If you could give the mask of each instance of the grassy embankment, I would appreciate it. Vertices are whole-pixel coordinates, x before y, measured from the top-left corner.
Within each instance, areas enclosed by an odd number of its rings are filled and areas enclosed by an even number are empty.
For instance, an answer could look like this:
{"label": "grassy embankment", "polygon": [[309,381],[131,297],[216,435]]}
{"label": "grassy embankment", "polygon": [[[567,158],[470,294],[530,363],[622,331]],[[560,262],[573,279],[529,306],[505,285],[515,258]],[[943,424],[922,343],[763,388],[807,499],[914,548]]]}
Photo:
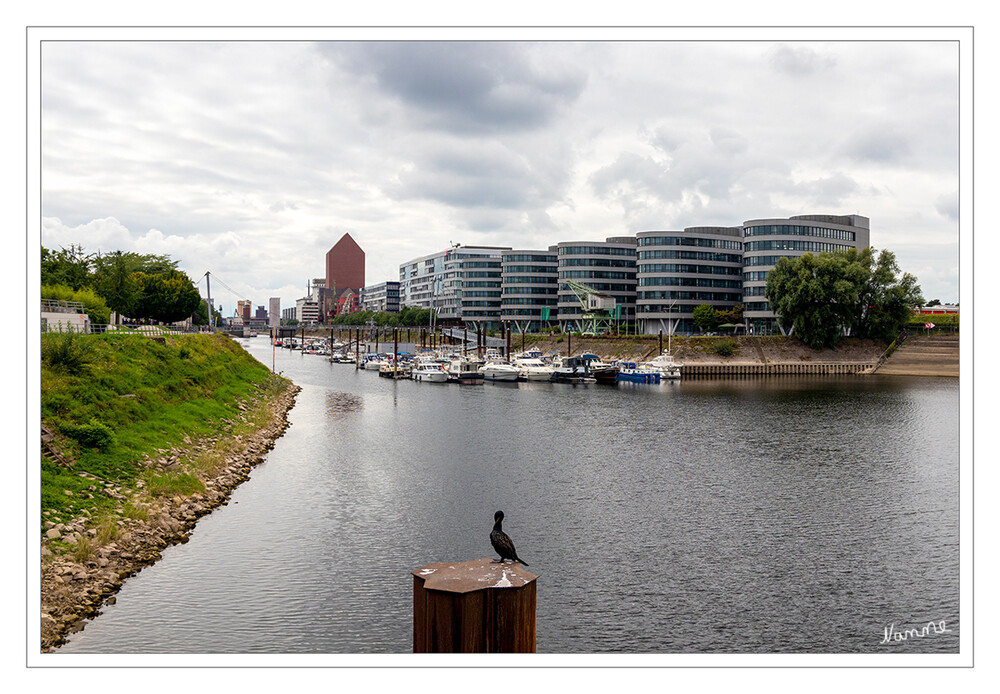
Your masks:
{"label": "grassy embankment", "polygon": [[[275,376],[228,337],[203,335],[173,336],[152,339],[131,335],[46,334],[42,336],[41,388],[41,425],[56,437],[41,458],[41,530],[82,516],[96,532],[48,546],[55,553],[69,553],[82,562],[90,547],[114,540],[122,518],[141,519],[155,499],[199,493],[225,459],[228,449],[239,436],[261,425],[269,415],[264,404],[288,388],[288,380]],[[151,462],[166,456],[171,458],[167,467]]]}

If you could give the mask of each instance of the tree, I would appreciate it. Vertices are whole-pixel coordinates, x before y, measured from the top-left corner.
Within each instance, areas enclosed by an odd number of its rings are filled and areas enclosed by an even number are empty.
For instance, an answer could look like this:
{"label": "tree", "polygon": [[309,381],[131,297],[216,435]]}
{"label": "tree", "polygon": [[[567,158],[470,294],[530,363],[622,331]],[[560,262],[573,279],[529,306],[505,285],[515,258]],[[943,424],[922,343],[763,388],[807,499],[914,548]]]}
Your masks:
{"label": "tree", "polygon": [[116,251],[103,255],[99,255],[94,258],[94,286],[98,293],[105,298],[109,308],[116,313],[116,323],[120,323],[121,315],[132,315],[132,311],[139,294],[139,285],[130,268],[133,264],[129,256],[135,254],[127,254],[120,251]]}
{"label": "tree", "polygon": [[42,285],[54,286],[59,285],[68,287],[74,291],[78,291],[91,284],[91,260],[89,256],[85,255],[82,247],[72,243],[68,249],[62,247],[58,252],[41,247],[40,277]]}
{"label": "tree", "polygon": [[883,249],[875,258],[874,249],[867,248],[860,252],[848,251],[848,258],[855,258],[862,267],[859,302],[853,326],[855,336],[889,341],[894,339],[909,321],[914,309],[922,305],[924,300],[915,276],[905,272],[899,277],[900,269],[892,252]]}
{"label": "tree", "polygon": [[704,332],[713,331],[720,323],[720,317],[718,312],[714,307],[709,304],[702,304],[693,309],[692,318],[695,325]]}
{"label": "tree", "polygon": [[201,302],[200,293],[188,276],[176,269],[157,274],[148,274],[140,272],[132,274],[139,288],[138,295],[133,305],[132,315],[137,318],[147,318],[165,323],[170,323],[188,318],[195,312]]}
{"label": "tree", "polygon": [[744,304],[738,304],[727,310],[718,311],[720,323],[724,323],[741,324],[743,321]]}
{"label": "tree", "polygon": [[768,275],[765,294],[783,328],[790,329],[804,342],[815,349],[835,347],[843,334],[876,339],[892,339],[905,325],[912,310],[923,301],[914,276],[906,274],[897,280],[899,269],[891,252],[883,250],[876,259],[874,248],[866,248],[816,254],[807,253],[797,258],[781,258]]}

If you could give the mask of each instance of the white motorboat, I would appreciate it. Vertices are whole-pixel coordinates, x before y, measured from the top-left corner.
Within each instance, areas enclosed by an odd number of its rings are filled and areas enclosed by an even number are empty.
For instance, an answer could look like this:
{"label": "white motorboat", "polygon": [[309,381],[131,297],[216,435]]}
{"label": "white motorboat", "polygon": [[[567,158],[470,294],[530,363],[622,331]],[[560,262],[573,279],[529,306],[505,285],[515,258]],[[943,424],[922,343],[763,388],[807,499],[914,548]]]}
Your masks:
{"label": "white motorboat", "polygon": [[555,370],[553,366],[544,362],[541,358],[535,357],[515,357],[512,362],[519,369],[520,373],[519,379],[526,381],[550,381]]}
{"label": "white motorboat", "polygon": [[410,373],[411,379],[420,382],[425,382],[446,383],[449,379],[445,363],[435,360],[422,359],[417,361]]}
{"label": "white motorboat", "polygon": [[364,370],[379,371],[382,365],[389,362],[383,356],[373,355],[364,360]]}
{"label": "white motorboat", "polygon": [[440,364],[436,364],[432,362],[428,362],[417,366],[410,373],[410,378],[416,381],[426,381],[429,383],[448,383],[448,372],[444,370]]}
{"label": "white motorboat", "polygon": [[659,372],[661,379],[680,379],[683,364],[675,362],[672,357],[668,349],[660,355],[651,360],[641,364],[640,368]]}
{"label": "white motorboat", "polygon": [[520,375],[520,368],[504,361],[495,360],[493,361],[488,361],[480,370],[485,380],[494,381],[517,381]]}

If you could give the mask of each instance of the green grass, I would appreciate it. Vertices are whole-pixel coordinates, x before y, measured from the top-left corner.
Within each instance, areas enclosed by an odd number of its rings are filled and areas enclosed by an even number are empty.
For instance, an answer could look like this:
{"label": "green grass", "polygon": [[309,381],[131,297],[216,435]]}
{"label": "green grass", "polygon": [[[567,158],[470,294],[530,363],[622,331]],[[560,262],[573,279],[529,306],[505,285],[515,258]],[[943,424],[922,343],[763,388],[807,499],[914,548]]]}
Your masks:
{"label": "green grass", "polygon": [[[170,336],[155,339],[134,335],[78,335],[70,348],[56,342],[64,338],[57,333],[42,335],[42,354],[58,354],[54,362],[43,358],[41,365],[41,422],[58,436],[58,447],[73,464],[66,468],[43,455],[41,463],[41,510],[51,512],[42,518],[62,523],[88,510],[93,518],[120,513],[119,502],[104,492],[106,482],[130,490],[141,478],[152,495],[183,495],[204,489],[201,479],[187,471],[151,473],[142,463],[144,459],[162,456],[158,451],[182,447],[184,438],[216,437],[231,433],[232,423],[245,416],[238,406],[241,401],[279,394],[287,384],[233,341],[225,336],[200,335]],[[66,368],[66,364],[79,365],[72,357],[78,352],[85,355],[83,368]]]}

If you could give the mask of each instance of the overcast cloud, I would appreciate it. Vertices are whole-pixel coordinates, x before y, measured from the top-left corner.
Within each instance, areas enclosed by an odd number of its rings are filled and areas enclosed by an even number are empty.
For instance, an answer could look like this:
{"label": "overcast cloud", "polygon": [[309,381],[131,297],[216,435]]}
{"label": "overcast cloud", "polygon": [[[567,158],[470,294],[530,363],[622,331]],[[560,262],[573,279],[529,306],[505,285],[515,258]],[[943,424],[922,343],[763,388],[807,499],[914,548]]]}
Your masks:
{"label": "overcast cloud", "polygon": [[871,218],[873,247],[894,250],[903,269],[917,275],[926,298],[959,301],[958,165],[959,141],[958,43],[951,42],[496,42],[44,42],[41,56],[42,245],[53,249],[79,243],[87,252],[121,250],[171,255],[196,282],[208,271],[242,296],[212,291],[229,315],[240,297],[262,306],[274,295],[287,307],[304,294],[308,278],[323,276],[325,252],[348,231],[367,253],[367,282],[397,279],[399,264],[455,243],[544,248],[563,240],[595,240],[647,230],[739,224],[748,219],[806,214],[861,214]]}

